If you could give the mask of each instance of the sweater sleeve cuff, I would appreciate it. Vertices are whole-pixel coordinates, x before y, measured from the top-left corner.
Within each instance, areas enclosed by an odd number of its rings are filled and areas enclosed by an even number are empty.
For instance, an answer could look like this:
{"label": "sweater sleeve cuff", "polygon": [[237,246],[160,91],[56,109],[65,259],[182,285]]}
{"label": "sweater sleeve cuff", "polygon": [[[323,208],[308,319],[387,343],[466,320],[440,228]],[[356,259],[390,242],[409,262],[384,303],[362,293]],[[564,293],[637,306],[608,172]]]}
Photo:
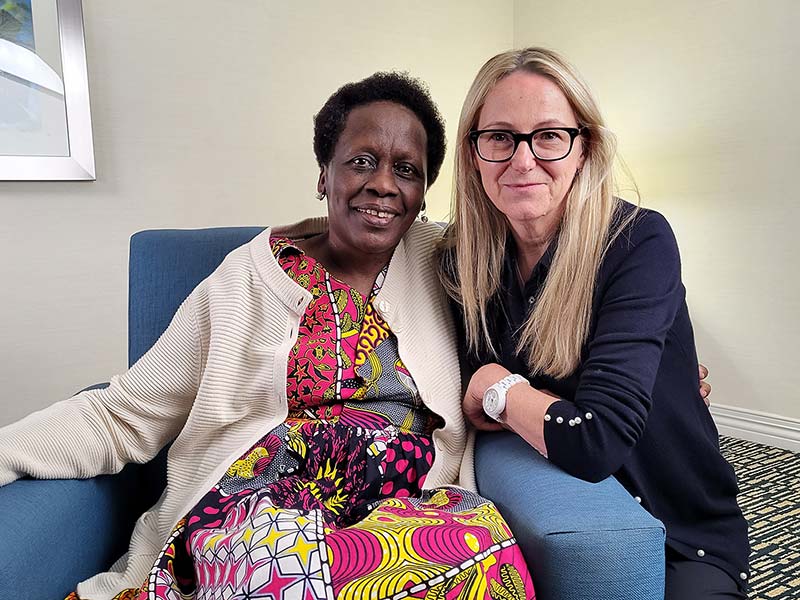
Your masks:
{"label": "sweater sleeve cuff", "polygon": [[561,399],[551,404],[544,417],[544,438],[550,457],[558,454],[558,449],[567,446],[577,446],[578,438],[585,434],[584,428],[591,423],[595,417],[593,413],[587,410],[582,411],[572,402]]}

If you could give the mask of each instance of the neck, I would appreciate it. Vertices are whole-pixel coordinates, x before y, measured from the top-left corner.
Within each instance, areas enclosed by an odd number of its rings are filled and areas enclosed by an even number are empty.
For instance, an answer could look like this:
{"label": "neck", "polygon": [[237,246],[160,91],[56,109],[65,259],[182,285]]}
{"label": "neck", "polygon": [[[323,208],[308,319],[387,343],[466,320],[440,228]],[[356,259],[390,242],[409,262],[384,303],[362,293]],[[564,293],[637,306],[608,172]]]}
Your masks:
{"label": "neck", "polygon": [[304,252],[322,264],[327,271],[333,276],[357,290],[366,298],[372,292],[376,278],[381,271],[388,263],[393,253],[372,254],[362,253],[338,246],[330,238],[328,232],[300,241],[298,245]]}
{"label": "neck", "polygon": [[511,232],[515,242],[517,263],[522,285],[528,280],[534,268],[541,258],[557,233],[563,211],[555,215],[549,214],[536,219],[522,222],[509,222]]}

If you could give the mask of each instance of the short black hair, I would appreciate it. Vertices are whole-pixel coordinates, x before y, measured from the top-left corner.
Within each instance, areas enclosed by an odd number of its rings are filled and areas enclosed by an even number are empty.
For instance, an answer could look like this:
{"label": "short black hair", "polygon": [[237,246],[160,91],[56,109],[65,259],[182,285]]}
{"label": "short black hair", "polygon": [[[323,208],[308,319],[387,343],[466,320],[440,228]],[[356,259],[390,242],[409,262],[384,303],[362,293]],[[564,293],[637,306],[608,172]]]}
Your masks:
{"label": "short black hair", "polygon": [[343,130],[350,111],[357,107],[373,102],[386,101],[397,103],[411,110],[421,122],[426,132],[427,142],[427,163],[428,167],[427,182],[429,186],[436,180],[444,159],[446,144],[444,120],[432,99],[426,84],[420,80],[405,73],[397,72],[378,72],[360,81],[348,83],[341,87],[328,99],[314,119],[314,151],[320,168],[328,164],[333,156],[336,145]]}

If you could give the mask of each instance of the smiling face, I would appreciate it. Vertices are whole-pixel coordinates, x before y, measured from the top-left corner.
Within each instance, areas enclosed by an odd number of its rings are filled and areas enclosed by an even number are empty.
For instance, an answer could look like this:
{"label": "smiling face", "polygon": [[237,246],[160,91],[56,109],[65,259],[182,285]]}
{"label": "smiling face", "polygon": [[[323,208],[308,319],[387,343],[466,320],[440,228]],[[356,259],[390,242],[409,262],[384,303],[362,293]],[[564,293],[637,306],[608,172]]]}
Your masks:
{"label": "smiling face", "polygon": [[[510,161],[502,163],[490,163],[480,159],[473,151],[473,161],[479,171],[484,190],[495,207],[507,217],[513,229],[528,228],[534,223],[546,223],[547,230],[556,228],[563,214],[564,202],[576,172],[582,162],[582,140],[578,136],[569,155],[562,160],[549,162],[537,160],[526,143],[520,143]],[[476,129],[503,129],[523,133],[546,127],[578,127],[577,119],[565,95],[555,83],[542,75],[521,70],[512,73],[503,78],[490,91],[480,112]]]}
{"label": "smiling face", "polygon": [[374,255],[385,255],[387,260],[420,211],[426,188],[427,162],[427,136],[423,125],[412,111],[401,105],[384,100],[356,107],[350,111],[330,162],[322,168],[317,189],[328,196],[329,240],[331,248],[341,253],[364,253]]}

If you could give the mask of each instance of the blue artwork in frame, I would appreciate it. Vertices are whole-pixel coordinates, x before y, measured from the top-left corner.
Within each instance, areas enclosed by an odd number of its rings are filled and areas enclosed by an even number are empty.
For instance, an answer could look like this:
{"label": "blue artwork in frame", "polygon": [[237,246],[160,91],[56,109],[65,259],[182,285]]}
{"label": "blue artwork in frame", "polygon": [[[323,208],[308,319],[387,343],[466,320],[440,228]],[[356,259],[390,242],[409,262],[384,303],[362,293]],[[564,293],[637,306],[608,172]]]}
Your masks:
{"label": "blue artwork in frame", "polygon": [[26,48],[31,51],[35,50],[33,27],[31,0],[2,0],[2,5],[0,5],[0,38],[4,39]]}
{"label": "blue artwork in frame", "polygon": [[89,96],[84,37],[82,0],[0,0],[0,181],[69,180],[95,180]]}
{"label": "blue artwork in frame", "polygon": [[[31,0],[0,0],[0,40],[14,44],[31,52],[35,52],[35,42],[34,37]],[[18,94],[2,93],[6,106],[0,118],[0,128],[6,129],[11,128],[25,130],[29,130],[39,125],[38,106],[35,95],[30,93]],[[31,83],[14,77],[15,73],[5,73],[5,77],[12,77],[26,87],[31,87]],[[6,46],[4,51],[8,52],[12,47]]]}
{"label": "blue artwork in frame", "polygon": [[[36,42],[36,28],[40,23],[36,16],[44,18],[41,9],[47,9],[48,0],[0,0],[0,105],[0,155],[6,154],[19,136],[29,134],[29,139],[57,139],[48,135],[57,112],[60,123],[59,129],[63,131],[66,126],[63,105],[63,83],[60,75],[39,55],[42,48]],[[41,146],[44,153],[63,153],[68,151],[64,144],[60,144],[60,148]],[[53,4],[48,7],[52,14]]]}

